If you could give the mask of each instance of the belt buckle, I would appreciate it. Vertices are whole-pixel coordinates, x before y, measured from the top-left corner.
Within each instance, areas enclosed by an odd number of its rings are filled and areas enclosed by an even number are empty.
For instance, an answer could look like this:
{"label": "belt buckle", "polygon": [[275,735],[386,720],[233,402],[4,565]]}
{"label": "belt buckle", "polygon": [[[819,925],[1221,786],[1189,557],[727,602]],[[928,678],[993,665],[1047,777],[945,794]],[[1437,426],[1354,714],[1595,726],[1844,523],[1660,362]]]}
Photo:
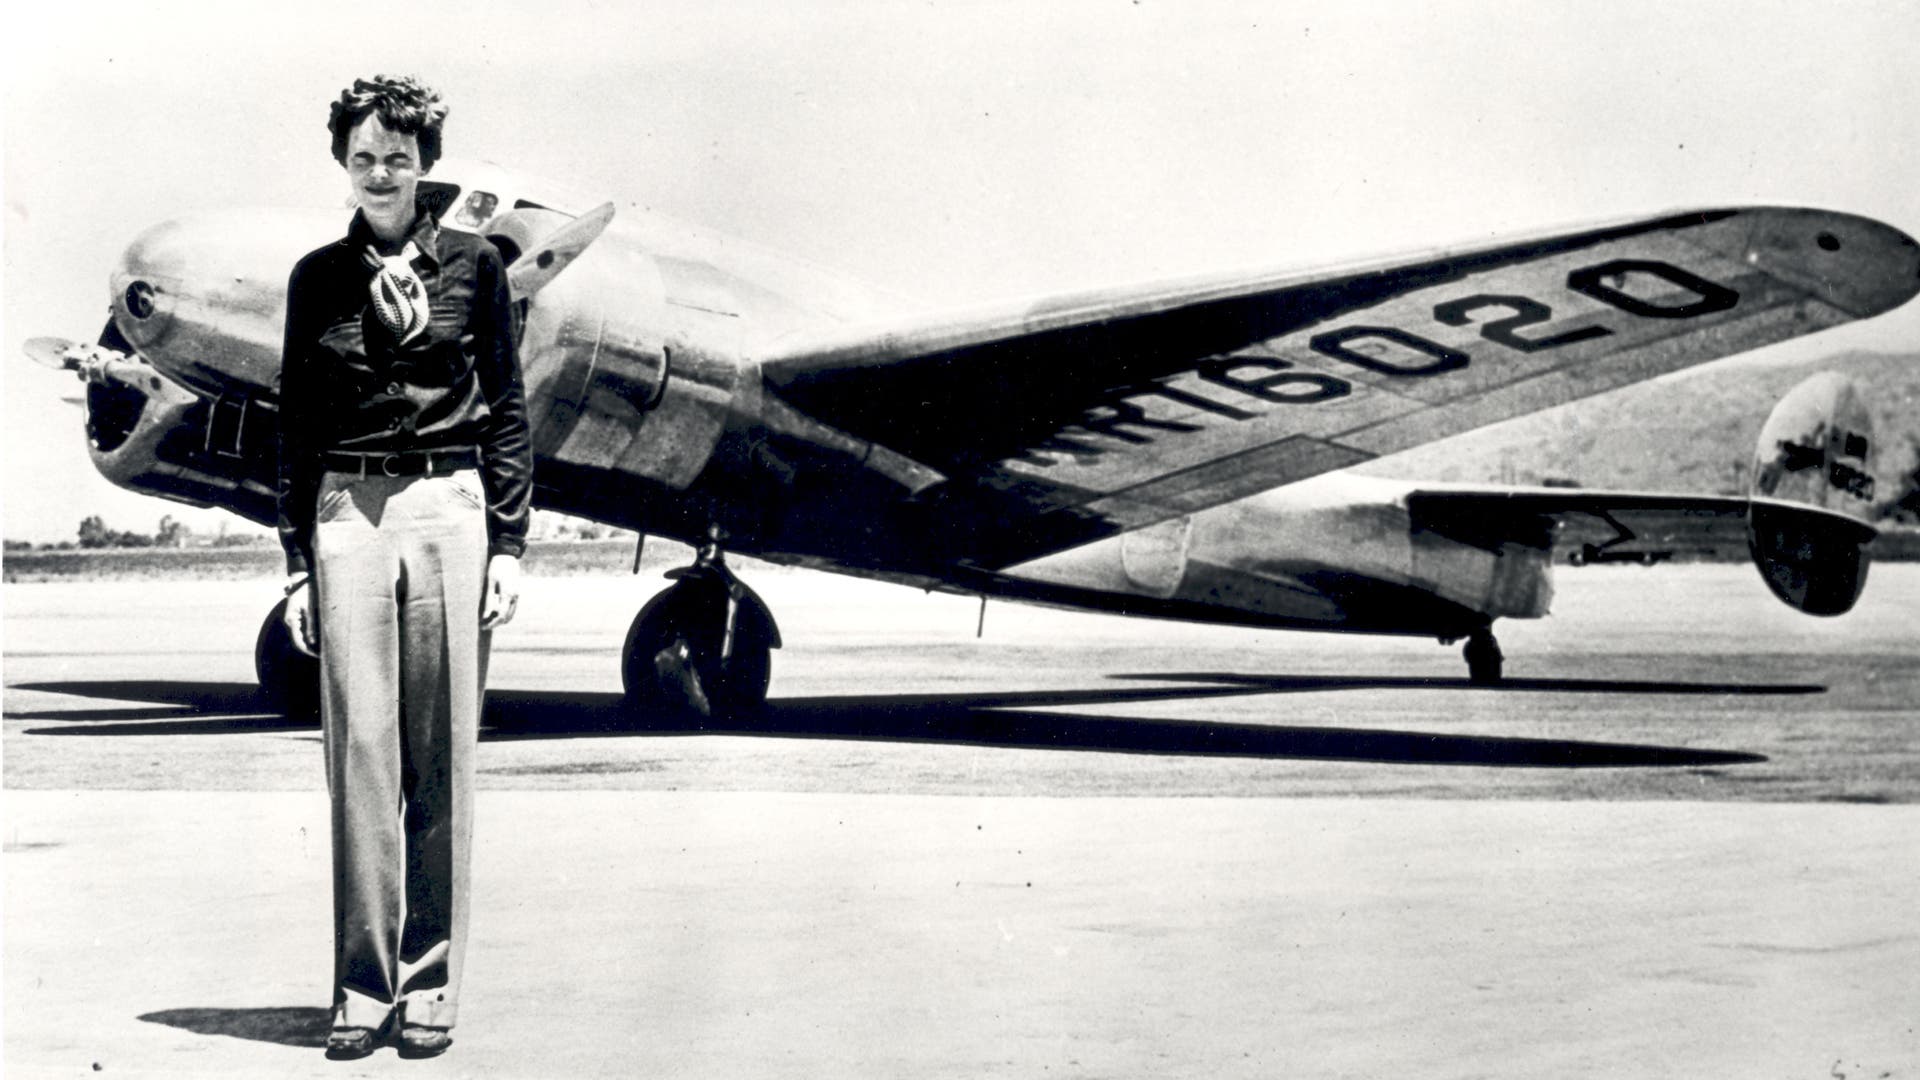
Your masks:
{"label": "belt buckle", "polygon": [[400,477],[402,473],[394,471],[396,463],[400,462],[402,454],[388,454],[383,457],[381,464],[381,471],[386,477],[393,478]]}

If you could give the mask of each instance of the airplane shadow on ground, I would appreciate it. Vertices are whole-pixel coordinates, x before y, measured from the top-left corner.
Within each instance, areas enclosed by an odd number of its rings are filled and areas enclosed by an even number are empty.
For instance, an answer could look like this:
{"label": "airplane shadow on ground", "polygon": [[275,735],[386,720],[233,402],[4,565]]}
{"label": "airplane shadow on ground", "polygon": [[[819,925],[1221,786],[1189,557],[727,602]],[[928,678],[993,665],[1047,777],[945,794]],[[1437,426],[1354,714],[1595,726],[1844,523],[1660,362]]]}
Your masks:
{"label": "airplane shadow on ground", "polygon": [[222,1035],[295,1047],[319,1049],[325,1045],[331,1018],[329,1009],[317,1007],[282,1006],[251,1008],[179,1008],[146,1013],[137,1018],[143,1021],[166,1025],[201,1035]]}
{"label": "airplane shadow on ground", "polygon": [[[893,694],[774,699],[758,714],[740,717],[636,716],[615,693],[490,691],[482,733],[483,741],[716,734],[1170,755],[1423,764],[1566,768],[1724,765],[1765,761],[1765,756],[1745,752],[1607,742],[1344,727],[1312,727],[1038,711],[1047,708],[1190,700],[1263,694],[1399,688],[1449,691],[1771,696],[1821,693],[1825,687],[1801,684],[1730,684],[1516,678],[1491,689],[1461,679],[1346,676],[1276,676],[1227,673],[1146,673],[1112,675],[1113,680],[1179,682],[1179,686],[1108,686],[1103,688],[989,693]],[[27,683],[17,688],[154,704],[145,706],[19,713],[12,720],[61,721],[60,726],[30,728],[27,734],[78,735],[217,734],[314,729],[314,722],[267,711],[249,684],[152,681]],[[1453,711],[1448,720],[1472,718]]]}

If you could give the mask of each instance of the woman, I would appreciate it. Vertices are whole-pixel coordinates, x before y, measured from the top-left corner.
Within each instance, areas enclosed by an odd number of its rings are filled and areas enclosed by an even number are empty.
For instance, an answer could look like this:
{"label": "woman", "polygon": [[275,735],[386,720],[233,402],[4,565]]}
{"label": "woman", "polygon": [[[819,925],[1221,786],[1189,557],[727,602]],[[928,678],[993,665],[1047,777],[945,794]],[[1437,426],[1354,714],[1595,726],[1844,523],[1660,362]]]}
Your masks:
{"label": "woman", "polygon": [[332,815],[336,966],[329,1058],[365,1057],[398,1025],[398,1052],[420,1058],[445,1051],[456,1016],[465,934],[474,762],[490,630],[513,617],[530,507],[531,450],[504,266],[493,246],[471,234],[442,230],[415,199],[416,183],[438,159],[446,109],[436,93],[413,79],[376,76],[343,92],[329,116],[333,155],[346,171],[359,206],[344,238],[304,257],[291,274],[280,390],[279,528],[289,567],[287,626],[299,647],[319,655],[325,750]]}

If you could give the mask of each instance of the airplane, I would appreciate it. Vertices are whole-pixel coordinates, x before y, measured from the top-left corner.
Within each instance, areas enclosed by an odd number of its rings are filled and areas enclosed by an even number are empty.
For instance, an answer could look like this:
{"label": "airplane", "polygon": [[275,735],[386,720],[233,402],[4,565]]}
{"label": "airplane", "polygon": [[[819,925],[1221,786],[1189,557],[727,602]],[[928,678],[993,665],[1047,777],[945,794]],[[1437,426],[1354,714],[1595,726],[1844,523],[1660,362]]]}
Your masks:
{"label": "airplane", "polygon": [[[1858,391],[1837,375],[1817,375],[1785,395],[1764,427],[1746,497],[1403,482],[1354,476],[1349,467],[1522,415],[1897,308],[1920,291],[1920,246],[1897,228],[1846,213],[1781,206],[1686,210],[1330,268],[1229,273],[951,309],[923,310],[816,266],[646,212],[588,208],[538,181],[490,164],[446,160],[419,187],[442,226],[488,236],[509,260],[536,458],[534,505],[691,544],[698,554],[632,620],[621,657],[623,687],[637,707],[749,714],[765,702],[779,630],[768,607],[728,566],[725,553],[986,598],[1199,622],[1461,640],[1471,682],[1498,684],[1504,666],[1493,623],[1548,613],[1554,561],[1656,561],[1678,546],[1744,540],[1764,582],[1785,604],[1817,616],[1849,611],[1864,587],[1869,561],[1872,433]],[[299,256],[343,233],[342,210],[224,211],[164,222],[134,238],[109,276],[110,316],[95,345],[36,338],[27,351],[84,379],[90,456],[119,486],[264,522],[275,520],[276,390],[287,274]],[[262,687],[288,708],[311,708],[317,668],[287,641],[278,606],[264,618],[254,656]]]}

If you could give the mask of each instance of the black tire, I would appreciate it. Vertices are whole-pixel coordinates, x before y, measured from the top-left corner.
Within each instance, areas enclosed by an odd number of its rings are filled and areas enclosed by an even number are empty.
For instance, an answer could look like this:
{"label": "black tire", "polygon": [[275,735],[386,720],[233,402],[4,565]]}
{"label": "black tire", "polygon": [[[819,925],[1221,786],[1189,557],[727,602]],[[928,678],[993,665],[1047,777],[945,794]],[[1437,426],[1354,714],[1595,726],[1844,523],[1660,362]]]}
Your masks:
{"label": "black tire", "polygon": [[722,716],[748,716],[764,706],[771,675],[772,622],[767,612],[752,601],[743,601],[737,614],[732,649],[724,661],[720,655],[726,615],[725,585],[715,580],[690,579],[659,594],[639,611],[628,631],[622,652],[622,681],[629,705],[644,712]]}
{"label": "black tire", "polygon": [[283,599],[273,607],[264,620],[256,638],[254,661],[262,699],[268,706],[278,710],[291,719],[318,720],[320,715],[319,694],[320,671],[317,659],[307,656],[296,648],[285,626],[284,617],[287,601]]}
{"label": "black tire", "polygon": [[1492,685],[1500,683],[1503,677],[1503,655],[1491,631],[1483,628],[1469,636],[1463,655],[1468,665],[1470,682],[1476,685]]}

